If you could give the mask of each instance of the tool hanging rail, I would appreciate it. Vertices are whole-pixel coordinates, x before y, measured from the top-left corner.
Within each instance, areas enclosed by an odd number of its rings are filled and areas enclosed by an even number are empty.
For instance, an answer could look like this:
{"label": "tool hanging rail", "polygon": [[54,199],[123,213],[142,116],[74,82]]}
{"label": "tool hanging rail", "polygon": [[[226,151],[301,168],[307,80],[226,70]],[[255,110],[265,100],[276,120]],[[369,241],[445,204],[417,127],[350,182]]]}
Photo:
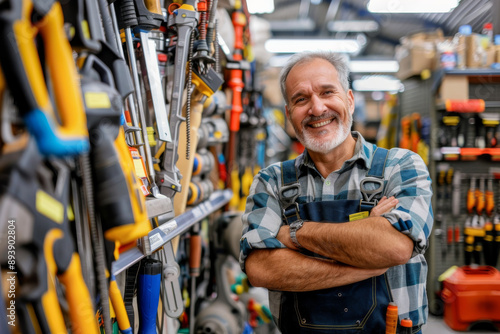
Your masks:
{"label": "tool hanging rail", "polygon": [[221,191],[216,191],[211,195],[209,199],[203,202],[182,214],[149,232],[147,236],[141,239],[141,245],[135,248],[128,250],[121,254],[119,259],[112,264],[112,273],[116,275],[128,268],[146,256],[156,251],[176,237],[186,232],[195,224],[216,211],[226,205],[232,197],[233,193],[229,188]]}

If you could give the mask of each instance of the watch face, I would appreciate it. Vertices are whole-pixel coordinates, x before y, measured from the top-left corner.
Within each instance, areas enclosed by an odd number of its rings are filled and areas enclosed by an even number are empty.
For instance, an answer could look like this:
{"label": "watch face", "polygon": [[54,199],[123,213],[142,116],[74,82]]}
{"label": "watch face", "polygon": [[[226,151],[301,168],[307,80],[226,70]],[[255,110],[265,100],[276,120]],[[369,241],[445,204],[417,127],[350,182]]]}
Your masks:
{"label": "watch face", "polygon": [[297,229],[301,227],[303,223],[303,221],[301,220],[297,220],[299,221],[295,221],[290,224],[290,228],[295,229]]}

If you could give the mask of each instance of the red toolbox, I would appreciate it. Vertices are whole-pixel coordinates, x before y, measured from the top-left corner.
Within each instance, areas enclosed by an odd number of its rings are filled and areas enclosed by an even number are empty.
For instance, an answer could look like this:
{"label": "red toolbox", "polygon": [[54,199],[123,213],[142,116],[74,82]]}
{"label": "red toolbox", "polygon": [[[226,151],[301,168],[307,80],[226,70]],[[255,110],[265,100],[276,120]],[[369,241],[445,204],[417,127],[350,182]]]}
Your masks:
{"label": "red toolbox", "polygon": [[444,302],[444,318],[445,322],[451,329],[459,331],[467,331],[473,323],[482,322],[490,322],[500,330],[500,273],[496,268],[489,266],[478,266],[476,267],[464,266],[458,268],[454,273],[443,282],[442,298]]}

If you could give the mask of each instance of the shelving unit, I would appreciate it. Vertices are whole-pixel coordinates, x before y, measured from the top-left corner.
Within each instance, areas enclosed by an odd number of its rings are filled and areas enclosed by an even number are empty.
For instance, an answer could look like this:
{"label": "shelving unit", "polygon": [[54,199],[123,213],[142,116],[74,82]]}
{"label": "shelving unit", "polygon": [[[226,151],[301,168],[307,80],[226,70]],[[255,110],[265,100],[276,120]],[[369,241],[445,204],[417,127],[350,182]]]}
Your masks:
{"label": "shelving unit", "polygon": [[[459,122],[465,122],[472,118],[483,121],[482,115],[488,115],[500,121],[500,71],[489,69],[474,69],[437,71],[433,74],[429,95],[436,98],[430,109],[432,120],[431,148],[432,156],[429,167],[434,189],[433,204],[435,220],[434,228],[430,238],[430,247],[426,255],[429,265],[428,288],[430,311],[438,315],[442,310],[440,300],[436,294],[440,288],[437,277],[453,265],[461,266],[465,264],[464,239],[464,230],[465,224],[470,222],[477,213],[470,214],[467,208],[467,192],[475,185],[478,189],[482,183],[487,191],[488,179],[494,180],[491,184],[494,195],[495,205],[492,216],[488,218],[484,213],[480,216],[490,220],[497,211],[500,188],[500,184],[495,169],[500,159],[500,142],[493,147],[488,147],[485,136],[484,140],[477,141],[476,139],[487,132],[477,131],[484,124],[470,123],[462,127],[460,123],[450,126],[447,135],[470,135],[469,142],[452,145],[442,145],[439,136],[445,126],[442,121],[444,116],[456,116]],[[446,111],[445,104],[438,94],[440,86],[447,76],[461,76],[467,79],[467,89],[465,98],[472,99],[483,99],[485,110],[481,112],[460,112]],[[455,175],[453,182],[450,177],[446,178],[446,172],[452,169]],[[485,143],[485,145],[470,145],[473,138],[475,143]],[[498,124],[494,132],[500,134]],[[485,264],[481,253],[481,264]]]}
{"label": "shelving unit", "polygon": [[233,195],[231,189],[226,189],[213,192],[209,199],[193,207],[185,212],[166,222],[148,233],[149,234],[139,241],[137,246],[122,253],[117,261],[112,264],[112,274],[117,275],[139,261],[146,256],[151,254],[169,242],[176,237],[186,232],[195,224],[224,206],[229,202]]}

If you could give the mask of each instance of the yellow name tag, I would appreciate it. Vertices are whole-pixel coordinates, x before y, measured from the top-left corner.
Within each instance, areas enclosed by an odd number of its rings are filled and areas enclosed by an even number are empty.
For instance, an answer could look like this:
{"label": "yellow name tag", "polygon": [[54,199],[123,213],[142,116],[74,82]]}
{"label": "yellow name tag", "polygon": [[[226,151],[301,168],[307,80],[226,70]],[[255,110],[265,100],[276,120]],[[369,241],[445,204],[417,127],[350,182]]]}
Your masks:
{"label": "yellow name tag", "polygon": [[366,218],[369,216],[369,212],[368,211],[364,211],[362,212],[356,213],[349,215],[349,221],[353,221],[361,219]]}

